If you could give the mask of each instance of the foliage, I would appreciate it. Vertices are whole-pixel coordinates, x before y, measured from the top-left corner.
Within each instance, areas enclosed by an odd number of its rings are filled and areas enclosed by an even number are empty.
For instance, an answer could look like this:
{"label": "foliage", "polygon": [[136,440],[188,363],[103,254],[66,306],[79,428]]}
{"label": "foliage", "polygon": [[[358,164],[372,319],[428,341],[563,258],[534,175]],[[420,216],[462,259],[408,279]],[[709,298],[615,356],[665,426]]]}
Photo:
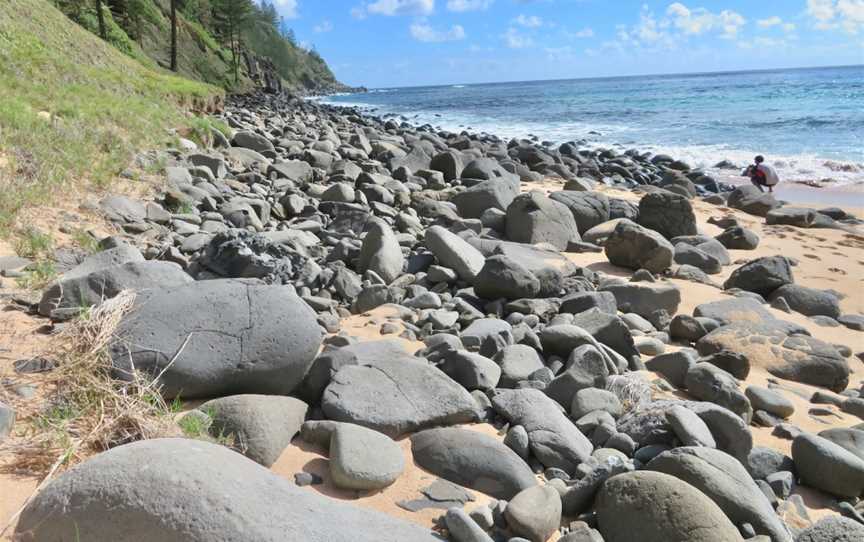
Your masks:
{"label": "foliage", "polygon": [[220,94],[218,89],[145,66],[109,47],[96,36],[73,24],[45,0],[3,0],[0,4],[0,235],[9,235],[17,213],[23,207],[38,204],[49,205],[58,197],[69,197],[63,190],[73,185],[88,189],[105,187],[128,164],[135,150],[158,145],[167,137],[166,128],[185,124],[184,108],[196,104],[204,104]]}

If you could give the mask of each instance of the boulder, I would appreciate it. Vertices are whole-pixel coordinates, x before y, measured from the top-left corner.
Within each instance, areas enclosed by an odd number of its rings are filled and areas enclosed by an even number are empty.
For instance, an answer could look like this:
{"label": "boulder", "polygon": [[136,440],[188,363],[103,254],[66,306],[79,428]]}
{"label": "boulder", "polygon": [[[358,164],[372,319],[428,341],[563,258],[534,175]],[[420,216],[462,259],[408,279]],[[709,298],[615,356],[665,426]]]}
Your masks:
{"label": "boulder", "polygon": [[642,197],[639,203],[639,210],[638,223],[643,227],[657,232],[668,239],[680,236],[694,235],[698,233],[696,223],[696,219],[689,199],[681,195],[661,190],[657,190]]}
{"label": "boulder", "polygon": [[571,353],[563,370],[549,383],[544,391],[550,397],[565,408],[570,409],[572,404],[573,398],[578,391],[587,388],[604,388],[610,373],[610,364],[597,347],[591,344],[585,344],[575,348]]}
{"label": "boulder", "polygon": [[600,246],[604,246],[607,239],[614,231],[617,227],[619,223],[624,222],[633,225],[637,225],[633,221],[627,218],[614,218],[601,223],[585,231],[580,230],[583,242],[591,243]]}
{"label": "boulder", "polygon": [[595,292],[578,292],[570,294],[560,300],[559,313],[566,313],[577,314],[588,310],[592,308],[597,308],[602,311],[613,315],[617,314],[617,302],[614,295],[610,292]]}
{"label": "boulder", "polygon": [[850,369],[846,359],[841,356],[834,346],[809,336],[796,334],[788,335],[782,329],[771,325],[771,320],[764,323],[754,323],[742,321],[716,329],[695,343],[700,354],[706,355],[725,350],[742,353],[749,360],[751,367],[761,367],[776,377],[817,386],[822,386],[837,392],[845,390],[849,381]]}
{"label": "boulder", "polygon": [[463,167],[463,161],[460,153],[452,151],[444,151],[434,156],[430,163],[430,169],[441,172],[444,178],[448,182],[458,178],[462,175]]}
{"label": "boulder", "polygon": [[754,411],[761,410],[784,419],[789,418],[795,411],[794,403],[780,393],[776,391],[758,386],[750,385],[745,389],[745,394],[749,400]]}
{"label": "boulder", "polygon": [[681,405],[675,405],[666,412],[666,417],[679,441],[685,446],[700,446],[708,448],[716,448],[716,443],[707,425],[697,414]]}
{"label": "boulder", "polygon": [[595,502],[595,507],[599,528],[605,542],[632,542],[637,532],[639,542],[739,542],[743,540],[737,529],[714,502],[691,485],[670,475],[648,471],[639,471],[611,477],[602,487]]}
{"label": "boulder", "polygon": [[462,280],[472,283],[485,264],[485,257],[475,248],[458,236],[440,226],[432,226],[426,230],[425,237],[426,246],[443,266],[455,270]]}
{"label": "boulder", "polygon": [[694,446],[678,447],[663,453],[652,459],[647,466],[648,470],[660,472],[673,476],[689,484],[714,501],[732,522],[738,525],[750,522],[756,533],[769,536],[773,542],[792,542],[792,537],[788,530],[774,511],[771,504],[750,476],[746,469],[733,457],[719,450]]}
{"label": "boulder", "polygon": [[598,341],[610,347],[626,359],[639,355],[628,327],[621,318],[616,315],[604,312],[597,308],[593,308],[575,315],[572,324],[585,330]]}
{"label": "boulder", "polygon": [[740,416],[748,423],[752,417],[752,408],[747,397],[738,389],[738,381],[728,373],[709,363],[701,362],[690,368],[685,378],[685,385],[689,394],[701,400],[718,404]]}
{"label": "boulder", "polygon": [[824,430],[819,433],[819,436],[828,440],[852,453],[864,461],[864,429],[854,428],[833,428]]}
{"label": "boulder", "polygon": [[654,273],[660,273],[668,269],[672,263],[674,248],[662,235],[657,232],[629,222],[621,221],[608,237],[604,245],[605,254],[611,264],[631,269],[646,269]]}
{"label": "boulder", "polygon": [[451,425],[474,421],[476,417],[476,404],[468,391],[439,370],[421,359],[405,357],[378,360],[372,364],[343,366],[333,377],[331,382],[324,391],[321,402],[322,410],[328,419],[358,424],[376,430],[394,438],[404,434],[437,425]]}
{"label": "boulder", "polygon": [[318,403],[324,390],[338,370],[347,365],[361,365],[372,364],[382,359],[402,359],[409,355],[399,340],[392,340],[364,341],[332,349],[326,350],[316,357],[307,373],[301,386],[297,391],[298,396],[310,403]]}
{"label": "boulder", "polygon": [[797,537],[795,542],[857,542],[864,539],[864,525],[858,522],[845,517],[837,516],[828,516],[820,520],[816,523],[800,532]]}
{"label": "boulder", "polygon": [[493,359],[500,367],[501,377],[500,386],[504,388],[515,388],[519,382],[529,380],[529,377],[539,370],[544,368],[543,360],[534,348],[521,344],[517,344],[504,347],[498,352]]}
{"label": "boulder", "polygon": [[517,390],[502,390],[492,398],[492,405],[498,413],[512,424],[522,425],[528,431],[530,446],[534,456],[547,468],[554,467],[571,472],[582,462],[588,459],[592,451],[592,445],[561,410],[558,404],[541,391],[533,389],[519,389]]}
{"label": "boulder", "polygon": [[270,152],[275,152],[274,146],[266,137],[250,131],[237,131],[234,135],[231,143],[235,146],[253,150],[259,153]]}
{"label": "boulder", "polygon": [[330,472],[333,482],[338,488],[361,490],[380,490],[390,485],[404,472],[405,460],[401,447],[388,437],[376,431],[353,424],[339,423],[332,433],[329,444]]}
{"label": "boulder", "polygon": [[499,351],[508,346],[514,344],[513,328],[507,321],[494,318],[481,318],[474,321],[461,333],[460,337],[466,349],[477,352],[487,357],[494,357]]}
{"label": "boulder", "polygon": [[581,241],[576,223],[570,210],[563,204],[553,200],[538,192],[523,193],[516,197],[507,208],[506,227],[507,238],[512,241],[530,244],[547,243],[562,251],[567,249],[569,243]]}
{"label": "boulder", "polygon": [[714,238],[726,248],[732,250],[754,250],[758,247],[760,240],[758,235],[751,230],[738,226],[734,226],[725,230]]}
{"label": "boulder", "polygon": [[842,498],[852,498],[860,496],[864,490],[864,460],[842,447],[822,437],[807,433],[802,433],[793,439],[792,448],[792,458],[801,481],[805,484]]}
{"label": "boulder", "polygon": [[744,185],[736,188],[729,196],[727,200],[727,205],[732,208],[741,210],[745,212],[756,216],[765,217],[769,211],[781,206],[781,203],[777,201],[771,193],[763,193],[758,187],[749,185]]}
{"label": "boulder", "polygon": [[620,311],[635,313],[649,321],[657,329],[663,329],[677,312],[681,301],[681,291],[676,285],[662,282],[655,283],[645,282],[611,282],[600,286],[599,290],[611,292],[615,297]]}
{"label": "boulder", "polygon": [[788,259],[782,256],[772,256],[759,258],[751,261],[734,270],[724,284],[725,289],[739,288],[746,291],[753,292],[766,297],[782,286],[795,283]]}
{"label": "boulder", "polygon": [[468,390],[486,390],[493,389],[498,385],[502,375],[502,368],[492,360],[482,355],[462,350],[456,350],[445,354],[437,366],[446,374]]}
{"label": "boulder", "polygon": [[314,312],[287,286],[273,286],[247,280],[224,279],[194,282],[176,287],[145,290],[138,294],[132,308],[119,324],[109,348],[116,377],[129,379],[133,368],[158,378],[161,394],[169,399],[182,394],[184,399],[243,393],[289,394],[299,385],[312,363],[321,341],[321,334]]}
{"label": "boulder", "polygon": [[375,219],[369,221],[366,226],[366,235],[363,241],[358,260],[358,272],[363,273],[367,271],[376,272],[388,285],[401,275],[405,261],[398,240],[392,230],[383,220]]}
{"label": "boulder", "polygon": [[532,542],[546,542],[553,533],[557,531],[561,521],[562,507],[561,498],[557,490],[548,485],[530,487],[523,490],[509,501],[504,511],[504,516],[511,531],[516,534]]}
{"label": "boulder", "polygon": [[493,437],[471,430],[459,428],[437,428],[422,431],[411,436],[412,454],[418,465],[436,475],[453,482],[482,492],[499,499],[510,499],[521,491],[537,484],[536,479],[528,466],[516,453]]}
{"label": "boulder", "polygon": [[518,262],[502,255],[498,255],[487,258],[484,265],[474,280],[475,293],[482,298],[492,300],[502,298],[508,299],[535,298],[540,292],[540,281],[533,273]]}
{"label": "boulder", "polygon": [[100,454],[53,480],[31,500],[22,512],[16,528],[16,535],[26,541],[69,540],[104,540],[184,542],[245,541],[277,542],[288,539],[312,542],[395,542],[399,541],[432,542],[439,539],[426,529],[372,510],[351,506],[302,489],[243,456],[218,445],[192,439],[152,439],[121,446]]}
{"label": "boulder", "polygon": [[456,194],[451,200],[456,206],[460,215],[465,218],[480,218],[487,209],[494,209],[506,211],[515,198],[519,193],[519,183],[508,180],[495,179],[484,181],[472,186],[463,191]]}
{"label": "boulder", "polygon": [[228,437],[234,440],[234,446],[245,456],[266,467],[272,466],[300,429],[304,421],[308,408],[306,403],[291,397],[246,394],[218,398],[202,404],[198,409],[208,415],[212,420],[208,430],[215,438]]}
{"label": "boulder", "polygon": [[809,228],[815,225],[819,216],[814,209],[786,206],[772,209],[765,215],[767,225],[785,225],[803,228]]}
{"label": "boulder", "polygon": [[597,225],[610,221],[610,209],[609,198],[601,192],[564,190],[564,191],[553,192],[548,196],[553,200],[565,205],[572,213],[580,233],[586,232]]}
{"label": "boulder", "polygon": [[43,293],[38,309],[42,316],[64,319],[78,315],[81,311],[114,297],[124,290],[136,291],[149,288],[180,286],[194,281],[177,263],[160,261],[140,261],[107,267],[84,274],[73,269],[46,289]]}
{"label": "boulder", "polygon": [[836,319],[841,315],[840,301],[836,295],[829,291],[811,288],[794,284],[786,284],[773,291],[768,298],[770,302],[782,297],[791,309],[807,316],[823,315]]}

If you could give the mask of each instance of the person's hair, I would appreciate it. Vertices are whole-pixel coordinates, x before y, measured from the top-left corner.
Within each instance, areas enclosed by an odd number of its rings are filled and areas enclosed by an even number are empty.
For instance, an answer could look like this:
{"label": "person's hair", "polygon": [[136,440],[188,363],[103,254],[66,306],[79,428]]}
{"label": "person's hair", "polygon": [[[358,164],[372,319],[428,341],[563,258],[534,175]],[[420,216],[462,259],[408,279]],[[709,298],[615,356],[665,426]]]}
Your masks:
{"label": "person's hair", "polygon": [[764,163],[764,157],[761,155],[757,155],[755,158],[755,162],[760,165],[763,161]]}

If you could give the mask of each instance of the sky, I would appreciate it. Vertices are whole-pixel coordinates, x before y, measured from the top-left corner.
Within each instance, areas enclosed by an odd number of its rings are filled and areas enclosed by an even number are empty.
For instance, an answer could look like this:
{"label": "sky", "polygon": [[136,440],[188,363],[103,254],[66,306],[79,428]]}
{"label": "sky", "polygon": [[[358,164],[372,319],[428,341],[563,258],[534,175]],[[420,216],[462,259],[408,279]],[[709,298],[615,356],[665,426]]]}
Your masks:
{"label": "sky", "polygon": [[340,81],[350,85],[374,88],[635,75],[864,64],[864,0],[685,0],[680,2],[615,0],[272,0],[302,45],[314,48],[326,59]]}

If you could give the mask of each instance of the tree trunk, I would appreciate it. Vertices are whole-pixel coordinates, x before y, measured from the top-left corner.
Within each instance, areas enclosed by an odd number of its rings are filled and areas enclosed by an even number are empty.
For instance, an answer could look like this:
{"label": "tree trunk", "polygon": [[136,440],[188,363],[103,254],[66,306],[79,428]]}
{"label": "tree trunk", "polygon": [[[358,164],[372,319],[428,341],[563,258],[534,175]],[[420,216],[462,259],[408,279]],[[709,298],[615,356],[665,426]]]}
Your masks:
{"label": "tree trunk", "polygon": [[176,4],[176,0],[171,0],[171,70],[175,72],[178,70],[177,64],[177,27]]}
{"label": "tree trunk", "polygon": [[96,0],[96,7],[98,23],[100,38],[107,41],[107,33],[106,26],[104,18],[103,9],[103,5],[102,0]]}

